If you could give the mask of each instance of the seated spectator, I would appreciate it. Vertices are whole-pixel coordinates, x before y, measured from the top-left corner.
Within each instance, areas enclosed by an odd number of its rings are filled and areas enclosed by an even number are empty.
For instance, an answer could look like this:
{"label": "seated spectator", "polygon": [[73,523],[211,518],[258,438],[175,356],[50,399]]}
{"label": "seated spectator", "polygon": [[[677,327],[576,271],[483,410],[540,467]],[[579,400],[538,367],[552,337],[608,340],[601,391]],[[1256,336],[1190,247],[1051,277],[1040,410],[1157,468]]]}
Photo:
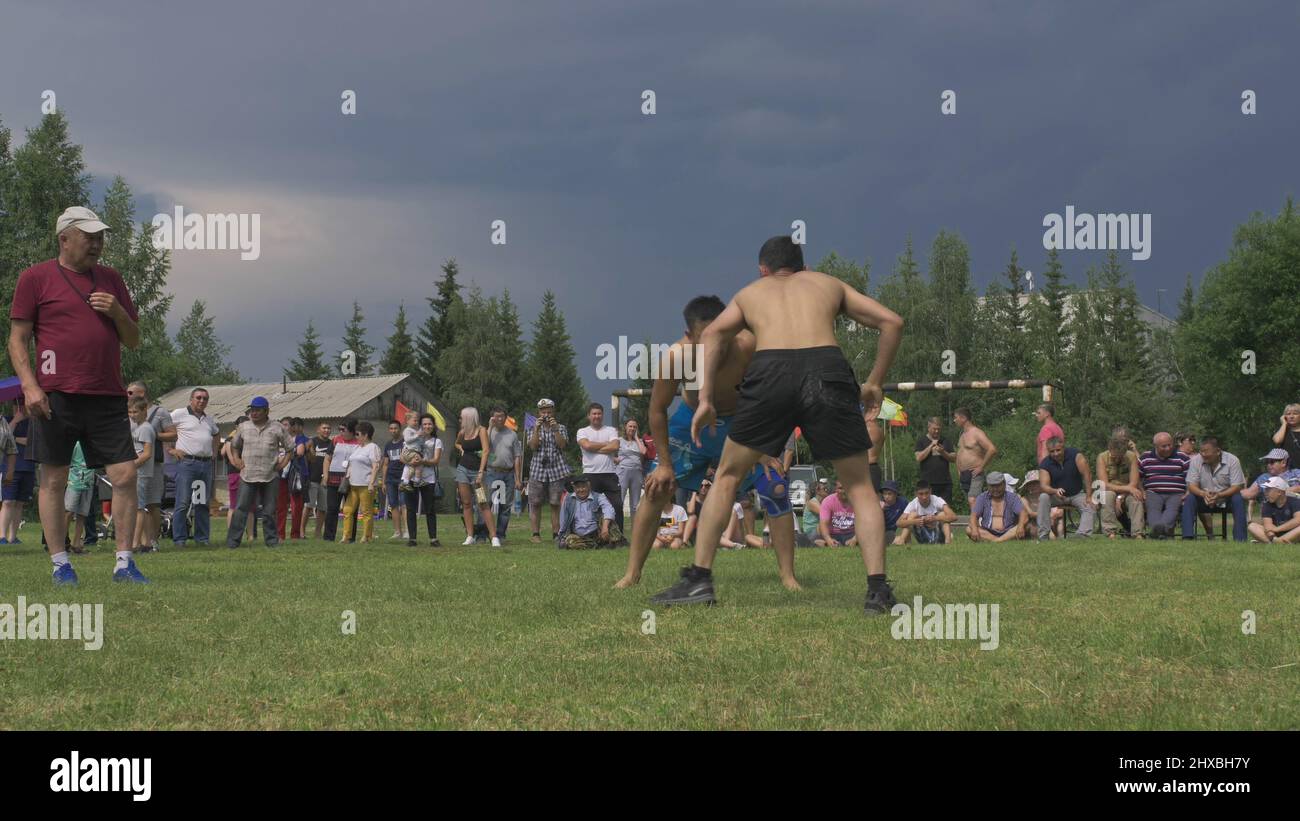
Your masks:
{"label": "seated spectator", "polygon": [[[1036,511],[1038,501],[1038,497],[1041,492],[1041,483],[1039,479],[1039,470],[1036,465],[1027,471],[1016,492],[1017,492],[1023,506],[1029,511]],[[1057,531],[1064,517],[1064,508],[1052,508],[1052,528],[1050,532],[1050,538],[1054,539],[1058,537]],[[1036,539],[1036,527],[1027,527],[1020,538],[1026,539]]]}
{"label": "seated spectator", "polygon": [[916,486],[916,497],[909,502],[897,522],[900,529],[899,543],[905,543],[910,538],[914,536],[918,544],[947,544],[952,542],[951,523],[956,520],[956,516],[946,500],[932,493],[930,485],[924,481],[919,481]]}
{"label": "seated spectator", "polygon": [[1097,457],[1097,474],[1102,483],[1100,506],[1100,516],[1103,532],[1110,540],[1118,537],[1120,529],[1119,512],[1127,512],[1130,525],[1130,536],[1144,539],[1145,525],[1144,517],[1145,494],[1140,481],[1139,457],[1125,430],[1120,427],[1109,441],[1107,449]]}
{"label": "seated spectator", "polygon": [[1287,482],[1279,477],[1269,477],[1264,486],[1266,497],[1262,509],[1262,523],[1249,523],[1248,531],[1255,538],[1264,543],[1295,543],[1300,540],[1300,499],[1289,495]]}
{"label": "seated spectator", "polygon": [[611,525],[614,519],[613,507],[606,495],[591,493],[591,480],[582,474],[571,479],[573,491],[565,499],[561,507],[560,529],[556,539],[557,547],[563,549],[592,549],[607,545],[616,540],[611,532]]}
{"label": "seated spectator", "polygon": [[[1233,538],[1240,543],[1246,541],[1247,528],[1245,502],[1240,492],[1245,488],[1245,479],[1238,457],[1222,449],[1217,437],[1207,436],[1202,439],[1200,452],[1190,458],[1187,476],[1187,487],[1191,496],[1183,506],[1182,527],[1184,539],[1195,539],[1195,514],[1206,514],[1214,511],[1231,510],[1234,519]],[[1207,539],[1213,539],[1213,530],[1207,527]]]}
{"label": "seated spectator", "polygon": [[813,546],[819,538],[820,510],[821,503],[831,492],[831,486],[828,478],[823,477],[818,479],[812,495],[807,497],[801,519],[801,530],[796,535],[797,546]]}
{"label": "seated spectator", "polygon": [[1186,455],[1190,458],[1198,453],[1199,450],[1196,435],[1189,432],[1180,432],[1175,434],[1174,438],[1178,451]]}
{"label": "seated spectator", "polygon": [[683,530],[683,541],[685,546],[693,546],[695,532],[698,528],[699,516],[705,500],[712,485],[711,479],[703,479],[699,491],[692,493],[685,507],[688,518]]}
{"label": "seated spectator", "polygon": [[743,502],[738,501],[733,504],[732,517],[720,541],[720,546],[724,549],[740,549],[748,546],[758,548],[767,547],[768,543],[764,538],[752,532],[754,527],[751,523],[754,517],[752,506],[747,510]]}
{"label": "seated spectator", "polygon": [[819,546],[853,546],[857,544],[855,527],[856,519],[852,504],[841,482],[836,481],[834,494],[826,497],[820,504],[819,540],[815,543]]}
{"label": "seated spectator", "polygon": [[906,504],[900,499],[898,483],[893,480],[888,480],[882,483],[881,503],[885,520],[885,545],[900,545],[904,543],[898,531],[899,527],[898,522],[906,508]]}
{"label": "seated spectator", "polygon": [[973,542],[1003,542],[1019,538],[1023,535],[1028,521],[1028,511],[1017,495],[1008,492],[1008,476],[995,470],[986,477],[986,490],[978,497],[970,516],[970,523],[967,532]]}
{"label": "seated spectator", "polygon": [[660,515],[660,526],[653,544],[654,549],[681,549],[683,545],[683,531],[688,518],[686,512],[681,506],[677,505],[672,497],[668,497]]}
{"label": "seated spectator", "polygon": [[1172,537],[1180,515],[1180,511],[1188,497],[1186,480],[1190,457],[1176,448],[1176,437],[1161,431],[1153,437],[1153,448],[1140,455],[1138,463],[1140,480],[1145,494],[1145,514],[1154,538],[1163,539]]}
{"label": "seated spectator", "polygon": [[1300,487],[1300,470],[1289,467],[1289,456],[1286,451],[1280,448],[1274,448],[1264,457],[1259,460],[1265,462],[1265,472],[1259,475],[1250,485],[1240,492],[1242,497],[1249,501],[1266,498],[1264,488],[1268,480],[1273,477],[1279,477],[1286,483],[1289,489],[1294,489]]}
{"label": "seated spectator", "polygon": [[1050,437],[1046,443],[1048,456],[1039,463],[1041,488],[1037,503],[1038,517],[1038,541],[1048,538],[1051,530],[1051,510],[1056,507],[1072,506],[1080,512],[1080,523],[1075,535],[1085,537],[1092,535],[1094,507],[1088,496],[1087,492],[1091,485],[1091,471],[1085,456],[1075,448],[1067,448],[1060,437]]}

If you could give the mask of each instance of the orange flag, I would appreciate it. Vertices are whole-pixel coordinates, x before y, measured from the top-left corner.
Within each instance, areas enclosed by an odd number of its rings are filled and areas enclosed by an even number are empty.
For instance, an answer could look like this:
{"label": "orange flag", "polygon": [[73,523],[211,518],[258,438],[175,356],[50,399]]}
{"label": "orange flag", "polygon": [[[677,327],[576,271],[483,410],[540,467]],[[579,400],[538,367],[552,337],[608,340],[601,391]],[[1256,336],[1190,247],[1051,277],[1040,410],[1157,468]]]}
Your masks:
{"label": "orange flag", "polygon": [[507,417],[505,423],[506,427],[513,431],[517,431],[518,427],[517,422],[514,417]]}
{"label": "orange flag", "polygon": [[406,416],[411,410],[399,400],[395,404],[395,420],[404,424]]}

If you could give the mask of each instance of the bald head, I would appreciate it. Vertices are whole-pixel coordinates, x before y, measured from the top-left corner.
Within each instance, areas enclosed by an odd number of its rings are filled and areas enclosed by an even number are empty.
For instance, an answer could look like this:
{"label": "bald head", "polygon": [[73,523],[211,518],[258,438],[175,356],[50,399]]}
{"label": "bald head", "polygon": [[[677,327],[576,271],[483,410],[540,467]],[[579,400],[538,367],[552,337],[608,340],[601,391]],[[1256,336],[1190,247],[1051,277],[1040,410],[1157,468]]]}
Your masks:
{"label": "bald head", "polygon": [[1174,446],[1174,439],[1168,432],[1159,432],[1153,438],[1153,442],[1157,455],[1161,458],[1166,458],[1173,452]]}

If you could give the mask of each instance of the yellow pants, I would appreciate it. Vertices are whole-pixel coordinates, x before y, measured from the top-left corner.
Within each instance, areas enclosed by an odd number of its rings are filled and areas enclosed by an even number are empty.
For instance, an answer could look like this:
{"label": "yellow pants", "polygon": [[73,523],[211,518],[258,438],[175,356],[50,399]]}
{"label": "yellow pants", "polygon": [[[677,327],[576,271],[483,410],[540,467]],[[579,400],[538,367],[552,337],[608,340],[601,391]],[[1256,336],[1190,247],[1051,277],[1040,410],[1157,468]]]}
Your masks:
{"label": "yellow pants", "polygon": [[361,488],[351,485],[343,508],[344,526],[342,541],[349,541],[352,537],[352,517],[353,511],[357,511],[357,521],[361,525],[362,535],[359,541],[370,541],[373,536],[373,503],[374,491],[368,486]]}

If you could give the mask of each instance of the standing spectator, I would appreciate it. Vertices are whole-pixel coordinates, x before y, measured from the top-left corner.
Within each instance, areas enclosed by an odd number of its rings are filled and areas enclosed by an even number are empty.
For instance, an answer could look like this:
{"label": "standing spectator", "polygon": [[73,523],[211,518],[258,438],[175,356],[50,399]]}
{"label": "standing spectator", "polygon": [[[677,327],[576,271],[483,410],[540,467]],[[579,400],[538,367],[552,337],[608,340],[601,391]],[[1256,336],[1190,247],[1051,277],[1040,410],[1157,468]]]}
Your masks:
{"label": "standing spectator", "polygon": [[220,452],[220,436],[217,422],[205,412],[210,398],[207,389],[201,387],[192,389],[188,406],[174,410],[171,415],[177,435],[176,446],[171,453],[178,461],[175,477],[175,504],[172,522],[172,537],[177,547],[184,548],[190,536],[187,518],[192,508],[194,519],[194,537],[197,544],[208,545],[210,537],[210,503],[212,496],[214,477],[213,457]]}
{"label": "standing spectator", "polygon": [[404,442],[402,427],[398,422],[393,421],[388,424],[389,441],[385,443],[383,452],[384,458],[381,470],[384,484],[384,492],[394,529],[393,540],[407,541],[412,538],[406,534],[406,519],[402,485],[402,476],[405,466],[401,459]]}
{"label": "standing spectator", "polygon": [[342,480],[347,470],[349,456],[361,445],[357,435],[358,419],[349,417],[340,424],[340,430],[332,440],[332,448],[323,461],[323,472],[327,488],[327,506],[323,537],[328,541],[336,541],[338,520],[344,494],[340,490]]}
{"label": "standing spectator", "polygon": [[77,442],[73,449],[68,478],[64,499],[64,506],[67,510],[68,522],[71,527],[69,550],[78,555],[85,553],[84,527],[88,516],[93,507],[92,492],[94,484],[97,480],[94,471],[86,466],[81,443]]}
{"label": "standing spectator", "polygon": [[1258,498],[1266,498],[1265,487],[1268,480],[1273,477],[1279,477],[1287,484],[1290,491],[1294,492],[1300,489],[1300,471],[1289,466],[1289,457],[1286,451],[1280,448],[1275,448],[1259,460],[1265,462],[1265,472],[1260,474],[1241,494],[1247,501],[1252,501]]}
{"label": "standing spectator", "polygon": [[951,523],[956,520],[956,515],[946,500],[933,494],[930,486],[923,480],[916,483],[916,497],[909,502],[897,522],[900,531],[899,538],[905,543],[910,536],[914,536],[918,544],[952,544]]}
{"label": "standing spectator", "polygon": [[639,427],[636,419],[629,419],[625,423],[623,436],[619,438],[619,448],[615,467],[619,486],[619,497],[616,507],[621,509],[626,496],[631,516],[635,516],[642,492],[646,448],[643,440],[639,435]]}
{"label": "standing spectator", "polygon": [[[1205,436],[1201,441],[1200,452],[1190,458],[1187,476],[1188,491],[1193,497],[1183,507],[1182,521],[1183,539],[1195,539],[1195,519],[1193,513],[1204,514],[1229,508],[1233,515],[1233,539],[1239,542],[1246,541],[1247,528],[1245,502],[1241,495],[1246,481],[1238,457],[1222,449],[1216,436]],[[1207,527],[1207,539],[1213,539],[1213,530]]]}
{"label": "standing spectator", "polygon": [[998,452],[997,448],[983,431],[975,425],[971,411],[966,408],[959,408],[954,411],[953,421],[961,431],[958,441],[958,451],[955,459],[963,492],[969,506],[973,507],[975,500],[984,490],[984,475],[986,469]]}
{"label": "standing spectator", "polygon": [[1080,512],[1080,522],[1076,535],[1086,537],[1092,534],[1094,509],[1087,492],[1091,486],[1091,470],[1085,457],[1075,448],[1066,448],[1062,439],[1052,436],[1046,443],[1048,456],[1039,463],[1041,488],[1038,500],[1038,541],[1048,538],[1051,527],[1052,509],[1056,507],[1072,506]]}
{"label": "standing spectator", "polygon": [[382,450],[371,440],[375,429],[370,422],[362,421],[356,426],[359,442],[348,458],[348,475],[349,487],[343,513],[344,525],[343,541],[350,542],[354,539],[354,526],[362,531],[357,541],[363,544],[373,541],[374,494],[381,481],[380,467],[383,460]]}
{"label": "standing spectator", "polygon": [[906,503],[900,498],[899,487],[895,480],[886,480],[882,485],[882,496],[881,503],[885,520],[885,539],[887,545],[902,545],[904,541],[898,537],[899,521],[906,509]]}
{"label": "standing spectator", "polygon": [[[6,485],[14,476],[17,460],[17,444],[5,416],[0,416],[0,472]],[[3,508],[0,508],[0,519],[4,516]],[[0,544],[6,544],[6,539],[0,538]],[[0,533],[4,532],[3,528],[0,528]]]}
{"label": "standing spectator", "polygon": [[456,475],[457,490],[461,502],[466,538],[462,545],[466,546],[475,544],[474,525],[474,508],[478,509],[489,532],[494,547],[502,546],[496,531],[496,519],[489,515],[488,498],[483,484],[489,452],[489,437],[487,428],[480,425],[477,408],[468,407],[461,409],[460,424],[455,443],[458,456]]}
{"label": "standing spectator", "polygon": [[[281,469],[278,484],[276,516],[277,532],[281,542],[288,536],[296,540],[302,537],[300,519],[303,511],[307,482],[307,475],[300,460],[305,458],[307,437],[302,436],[302,421],[286,416],[279,421],[289,443],[287,464]],[[286,517],[291,519],[291,528],[286,528]]]}
{"label": "standing spectator", "polygon": [[418,463],[411,464],[412,471],[408,476],[409,482],[407,489],[403,491],[406,520],[407,546],[417,546],[416,537],[418,530],[418,513],[422,509],[426,517],[427,527],[431,547],[441,546],[437,536],[436,503],[438,484],[438,465],[443,451],[433,415],[426,413],[419,418],[422,449]]}
{"label": "standing spectator", "polygon": [[311,439],[305,433],[305,421],[301,418],[295,417],[291,419],[290,427],[295,447],[295,455],[291,463],[294,473],[297,477],[297,495],[296,499],[291,496],[291,501],[294,505],[294,522],[291,535],[294,539],[304,539],[306,510],[305,505],[310,486],[309,477],[308,455],[311,448]]}
{"label": "standing spectator", "polygon": [[529,503],[530,520],[533,532],[531,539],[532,543],[540,543],[540,529],[541,507],[544,502],[550,505],[552,540],[558,538],[560,519],[560,501],[564,491],[565,481],[570,474],[570,470],[562,450],[568,446],[568,432],[566,427],[555,419],[555,403],[546,397],[537,401],[538,418],[529,437],[528,447],[533,451],[530,463],[527,498]]}
{"label": "standing spectator", "polygon": [[1056,421],[1054,416],[1055,408],[1053,403],[1047,402],[1039,405],[1035,412],[1036,419],[1041,425],[1037,438],[1037,459],[1040,464],[1048,457],[1049,440],[1057,437],[1064,445],[1065,435],[1062,429]]}
{"label": "standing spectator", "polygon": [[1294,468],[1300,468],[1300,403],[1294,403],[1286,406],[1280,420],[1280,427],[1273,435],[1272,442],[1287,452],[1290,465]]}
{"label": "standing spectator", "polygon": [[324,466],[333,451],[333,443],[330,437],[330,425],[327,421],[318,424],[316,436],[310,440],[308,454],[308,475],[309,483],[306,507],[311,510],[315,520],[314,539],[321,539],[328,506],[328,490],[324,473]]}
{"label": "standing spectator", "polygon": [[[102,251],[106,224],[87,208],[75,207],[65,210],[56,223],[59,257],[30,267],[19,275],[12,299],[9,356],[31,417],[28,456],[41,465],[39,510],[57,584],[76,584],[76,574],[62,549],[67,523],[63,501],[74,444],[80,442],[89,468],[105,467],[113,488],[112,508],[117,544],[113,581],[148,583],[136,567],[130,547],[136,520],[136,475],[129,423],[122,411],[126,392],[121,375],[121,345],[134,349],[140,345],[137,311],[119,272],[95,264]],[[41,363],[37,373],[29,359],[32,342]]]}
{"label": "standing spectator", "polygon": [[951,499],[952,485],[951,464],[958,459],[951,442],[942,436],[942,421],[938,416],[928,419],[926,435],[918,438],[915,448],[915,457],[919,465],[919,478],[928,482],[935,494],[945,499]]}
{"label": "standing spectator", "polygon": [[1097,457],[1097,476],[1102,482],[1100,502],[1100,516],[1103,533],[1110,539],[1117,538],[1120,528],[1118,513],[1122,510],[1127,512],[1130,524],[1130,535],[1135,538],[1144,538],[1145,526],[1145,493],[1140,481],[1139,457],[1126,435],[1113,435],[1108,443],[1108,448]]}
{"label": "standing spectator", "polygon": [[[241,415],[236,419],[230,435],[224,439],[220,452],[226,470],[228,498],[226,515],[228,537],[233,530],[234,518],[238,500],[241,476],[237,461],[233,450],[235,430],[247,420],[249,416]],[[257,516],[246,517],[249,540],[253,539],[255,534],[255,523]]]}
{"label": "standing spectator", "polygon": [[1008,479],[1002,472],[993,471],[987,478],[987,490],[978,497],[970,515],[970,522],[967,532],[973,542],[1002,542],[1022,538],[1028,523],[1028,511],[1018,496],[1008,491]]}
{"label": "standing spectator", "polygon": [[577,432],[577,440],[582,452],[583,473],[590,480],[592,492],[604,494],[609,500],[614,510],[617,533],[614,537],[615,542],[621,541],[624,523],[622,505],[619,499],[619,486],[614,460],[619,450],[619,437],[616,428],[603,425],[603,405],[593,401],[589,406],[588,425]]}
{"label": "standing spectator", "polygon": [[841,482],[836,481],[834,494],[826,497],[820,504],[819,546],[856,546],[856,517],[852,502]]}
{"label": "standing spectator", "polygon": [[1153,537],[1159,539],[1173,537],[1175,525],[1179,520],[1181,508],[1187,495],[1186,480],[1190,457],[1175,448],[1175,438],[1166,432],[1159,432],[1153,438],[1153,448],[1140,456],[1138,461],[1139,473],[1145,497],[1145,519],[1150,524]]}
{"label": "standing spectator", "polygon": [[240,546],[245,525],[250,514],[256,515],[260,509],[264,529],[263,536],[267,547],[276,547],[280,542],[276,520],[279,485],[279,472],[287,466],[293,449],[292,440],[280,424],[269,420],[269,402],[265,397],[256,396],[251,401],[247,411],[248,418],[236,426],[229,443],[232,464],[239,471],[240,481],[234,515],[227,536],[227,546],[232,549]]}
{"label": "standing spectator", "polygon": [[147,513],[150,494],[151,479],[155,466],[153,459],[153,453],[157,448],[154,428],[148,421],[149,402],[143,396],[136,396],[128,399],[128,415],[131,421],[131,431],[133,446],[137,456],[135,461],[137,472],[137,516],[135,532],[132,536],[131,547],[134,552],[152,552],[153,548],[147,542],[150,525]]}
{"label": "standing spectator", "polygon": [[1266,499],[1262,507],[1262,523],[1250,523],[1248,529],[1250,534],[1261,542],[1270,543],[1295,543],[1300,540],[1300,499],[1288,495],[1288,485],[1281,477],[1270,477],[1264,484]]}
{"label": "standing spectator", "polygon": [[10,421],[12,426],[7,428],[10,432],[14,448],[12,463],[7,465],[0,495],[3,499],[3,506],[0,510],[0,544],[21,544],[18,533],[25,504],[31,500],[35,484],[35,463],[26,458],[27,452],[29,421],[25,411],[25,404],[21,396],[16,399],[13,416]]}
{"label": "standing spectator", "polygon": [[[171,415],[157,403],[150,403],[145,419],[154,430],[153,467],[149,475],[149,485],[147,491],[147,528],[136,530],[145,538],[138,544],[147,546],[148,551],[157,550],[162,520],[161,507],[166,481],[164,465],[166,453],[177,440],[177,433]],[[138,379],[127,386],[128,398],[142,398],[149,402],[147,385]]]}
{"label": "standing spectator", "polygon": [[515,431],[506,426],[506,410],[500,406],[494,406],[491,411],[488,435],[488,451],[486,485],[489,489],[491,506],[495,513],[497,539],[504,541],[513,509],[515,494],[522,492],[522,443]]}

